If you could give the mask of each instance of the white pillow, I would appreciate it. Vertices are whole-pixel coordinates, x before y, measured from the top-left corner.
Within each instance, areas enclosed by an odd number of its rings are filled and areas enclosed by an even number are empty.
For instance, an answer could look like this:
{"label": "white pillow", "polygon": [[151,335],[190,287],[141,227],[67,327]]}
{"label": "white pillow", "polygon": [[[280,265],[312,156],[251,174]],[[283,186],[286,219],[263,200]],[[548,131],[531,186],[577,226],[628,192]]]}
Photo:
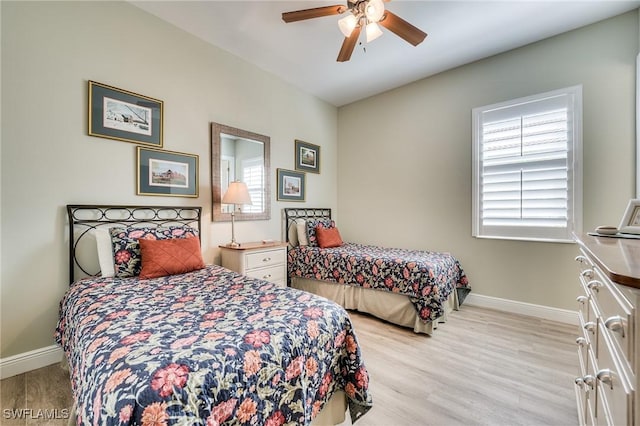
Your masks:
{"label": "white pillow", "polygon": [[293,219],[289,224],[287,231],[288,233],[287,238],[288,236],[288,242],[291,247],[297,247],[299,244],[299,242],[296,223]]}
{"label": "white pillow", "polygon": [[113,256],[111,236],[108,228],[95,228],[93,232],[96,240],[98,259],[102,277],[114,277],[115,273],[114,260]]}
{"label": "white pillow", "polygon": [[308,241],[306,229],[306,221],[303,219],[297,219],[296,222],[297,233],[298,241],[300,246],[306,246],[308,245]]}

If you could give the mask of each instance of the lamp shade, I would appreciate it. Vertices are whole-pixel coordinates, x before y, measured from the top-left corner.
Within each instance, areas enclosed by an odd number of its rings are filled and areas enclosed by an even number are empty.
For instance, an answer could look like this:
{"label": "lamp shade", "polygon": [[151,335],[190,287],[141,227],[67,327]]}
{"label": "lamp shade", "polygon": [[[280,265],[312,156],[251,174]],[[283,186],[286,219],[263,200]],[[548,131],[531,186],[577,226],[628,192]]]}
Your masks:
{"label": "lamp shade", "polygon": [[377,23],[374,22],[370,22],[370,23],[366,25],[366,39],[367,43],[371,42],[379,37],[383,34],[380,28]]}
{"label": "lamp shade", "polygon": [[365,7],[365,14],[369,22],[378,22],[383,17],[385,10],[383,0],[369,0]]}
{"label": "lamp shade", "polygon": [[226,192],[222,198],[221,203],[225,204],[248,205],[252,204],[251,198],[247,187],[245,183],[239,181],[235,181],[230,183],[228,188]]}
{"label": "lamp shade", "polygon": [[349,37],[356,26],[359,20],[352,14],[350,14],[345,17],[340,19],[338,23],[340,30],[345,37]]}

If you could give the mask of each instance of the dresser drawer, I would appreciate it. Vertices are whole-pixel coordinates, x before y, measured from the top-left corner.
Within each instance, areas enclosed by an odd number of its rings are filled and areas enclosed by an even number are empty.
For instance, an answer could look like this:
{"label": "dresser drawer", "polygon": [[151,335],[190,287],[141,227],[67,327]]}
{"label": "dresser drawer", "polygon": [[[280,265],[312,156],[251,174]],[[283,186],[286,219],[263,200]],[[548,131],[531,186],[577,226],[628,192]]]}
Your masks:
{"label": "dresser drawer", "polygon": [[[592,348],[594,353],[596,351],[597,341],[597,320],[596,316],[597,314],[593,305],[593,303],[590,299],[586,304],[586,315],[579,311],[579,327],[582,332],[582,336],[586,341]],[[591,318],[591,321],[586,319]]]}
{"label": "dresser drawer", "polygon": [[282,265],[279,265],[271,267],[247,270],[246,273],[247,276],[264,280],[272,282],[281,282],[285,280],[285,271]]}
{"label": "dresser drawer", "polygon": [[624,357],[623,363],[627,369],[633,369],[629,361],[633,360],[633,344],[632,331],[634,318],[633,317],[633,309],[631,305],[621,292],[605,277],[595,268],[596,274],[595,278],[587,283],[587,287],[591,294],[591,298],[598,312],[603,326],[609,331],[609,335],[612,339],[612,343],[618,353],[622,354]]}
{"label": "dresser drawer", "polygon": [[590,309],[591,297],[591,293],[587,289],[585,281],[581,276],[579,279],[579,292],[576,301],[578,304],[578,311],[581,315],[584,321],[585,322],[589,321],[594,318],[592,310]]}
{"label": "dresser drawer", "polygon": [[631,386],[625,369],[616,356],[611,336],[608,330],[604,328],[603,322],[599,322],[598,327],[599,342],[595,370],[597,399],[596,416],[598,424],[617,425],[629,425],[632,417],[633,390]]}
{"label": "dresser drawer", "polygon": [[276,265],[283,265],[286,261],[286,251],[283,247],[275,250],[269,250],[246,253],[245,261],[247,270],[257,268],[259,268]]}

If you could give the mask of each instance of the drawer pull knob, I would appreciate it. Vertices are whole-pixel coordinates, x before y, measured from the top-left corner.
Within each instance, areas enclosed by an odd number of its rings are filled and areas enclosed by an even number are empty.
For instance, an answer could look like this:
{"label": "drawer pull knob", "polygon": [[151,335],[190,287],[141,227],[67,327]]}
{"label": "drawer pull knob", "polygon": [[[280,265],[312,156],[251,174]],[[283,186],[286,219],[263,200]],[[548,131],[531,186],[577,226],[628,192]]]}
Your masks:
{"label": "drawer pull knob", "polygon": [[576,297],[576,301],[581,304],[585,304],[588,300],[589,299],[585,296],[583,295]]}
{"label": "drawer pull knob", "polygon": [[579,262],[580,263],[587,263],[587,258],[585,256],[579,255],[577,257],[576,255],[575,261]]}
{"label": "drawer pull knob", "polygon": [[581,388],[584,388],[585,383],[582,377],[577,377],[575,380],[575,384]]}
{"label": "drawer pull knob", "polygon": [[595,322],[591,322],[591,321],[584,324],[584,329],[592,333],[593,334],[595,334],[596,324]]}
{"label": "drawer pull knob", "polygon": [[582,271],[581,275],[584,277],[589,278],[593,278],[594,273],[593,270],[589,269],[585,269],[587,270]]}
{"label": "drawer pull knob", "polygon": [[587,343],[586,339],[583,337],[578,337],[576,340],[576,344],[582,347]]}
{"label": "drawer pull knob", "polygon": [[588,288],[596,292],[600,291],[599,290],[603,285],[600,281],[596,280],[592,280],[594,281],[590,281],[587,285]]}
{"label": "drawer pull knob", "polygon": [[608,369],[604,369],[597,372],[597,379],[601,382],[607,385],[612,389],[613,387],[613,377],[615,373],[612,370]]}
{"label": "drawer pull knob", "polygon": [[595,384],[595,377],[591,375],[585,375],[582,379],[584,383],[592,389],[594,388]]}
{"label": "drawer pull knob", "polygon": [[263,279],[266,279],[271,278],[272,275],[270,274],[266,274],[268,275],[263,276]]}
{"label": "drawer pull knob", "polygon": [[269,257],[266,258],[265,259],[264,257],[263,262],[267,262],[271,260],[271,258]]}
{"label": "drawer pull knob", "polygon": [[626,337],[625,336],[624,329],[624,321],[622,317],[620,316],[613,316],[607,319],[606,319],[604,323],[606,328],[614,332],[620,333],[622,338]]}

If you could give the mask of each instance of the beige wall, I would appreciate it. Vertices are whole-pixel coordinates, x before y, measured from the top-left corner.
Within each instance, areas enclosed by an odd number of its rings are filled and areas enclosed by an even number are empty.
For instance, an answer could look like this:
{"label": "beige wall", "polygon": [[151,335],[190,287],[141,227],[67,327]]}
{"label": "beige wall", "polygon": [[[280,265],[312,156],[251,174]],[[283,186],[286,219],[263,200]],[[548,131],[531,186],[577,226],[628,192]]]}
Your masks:
{"label": "beige wall", "polygon": [[[65,203],[181,204],[204,207],[203,247],[207,261],[218,258],[217,245],[230,239],[230,224],[210,223],[209,122],[214,121],[271,136],[273,186],[277,167],[293,169],[293,140],[299,138],[322,146],[322,175],[307,174],[307,205],[339,207],[339,226],[347,240],[454,252],[460,258],[477,293],[573,310],[575,270],[571,262],[576,247],[569,245],[479,240],[471,238],[471,107],[576,84],[584,84],[585,229],[604,223],[617,223],[633,190],[635,56],[638,51],[638,16],[636,12],[457,69],[345,107],[338,110],[227,53],[189,35],[128,4],[119,2],[0,2],[2,29],[1,175],[0,359],[51,345],[59,301],[68,284]],[[200,195],[198,199],[135,196],[135,145],[87,136],[86,111],[88,78],[161,99],[165,102],[165,149],[200,155]],[[281,237],[280,210],[288,204],[276,202],[273,190],[271,220],[237,223],[236,236],[241,241]]]}
{"label": "beige wall", "polygon": [[596,24],[455,69],[341,108],[338,114],[338,134],[339,226],[346,240],[396,246],[452,252],[460,259],[477,294],[566,309],[575,309],[576,269],[572,260],[577,250],[576,245],[475,239],[471,236],[471,110],[475,107],[579,84],[583,85],[584,230],[590,230],[601,224],[618,224],[628,200],[634,195],[635,168],[635,62],[638,51],[638,12],[634,11]]}
{"label": "beige wall", "polygon": [[[168,24],[125,2],[2,2],[2,118],[1,201],[2,205],[1,316],[1,358],[52,345],[60,298],[68,286],[66,217],[64,207],[68,203],[144,204],[202,205],[204,213],[203,242],[205,259],[210,262],[220,255],[216,245],[230,241],[230,223],[211,223],[209,123],[213,121],[271,136],[271,177],[274,189],[276,168],[294,168],[294,138],[305,140],[322,146],[322,174],[307,176],[308,204],[336,207],[337,109],[298,90],[267,73]],[[87,136],[87,83],[89,79],[164,100],[164,149],[200,155],[199,199],[135,196],[135,144]],[[275,188],[272,192],[272,220],[236,223],[236,238],[240,241],[281,238],[281,210],[287,204],[275,202]]]}

